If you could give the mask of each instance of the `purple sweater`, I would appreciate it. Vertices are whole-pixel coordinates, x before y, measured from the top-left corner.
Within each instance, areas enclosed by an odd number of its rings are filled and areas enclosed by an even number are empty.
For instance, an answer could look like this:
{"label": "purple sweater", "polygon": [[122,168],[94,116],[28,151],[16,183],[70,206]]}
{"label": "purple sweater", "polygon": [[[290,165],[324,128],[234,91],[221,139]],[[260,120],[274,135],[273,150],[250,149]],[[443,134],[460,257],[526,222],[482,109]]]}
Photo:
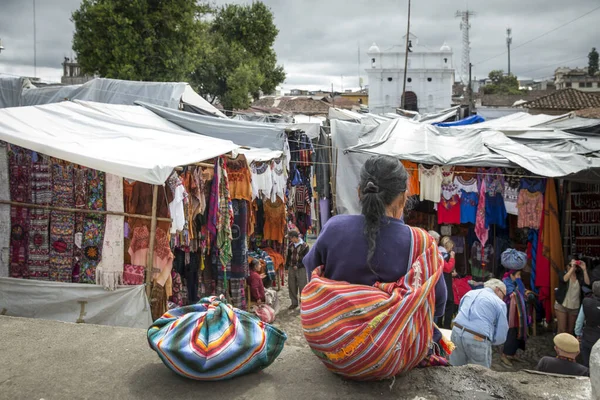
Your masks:
{"label": "purple sweater", "polygon": [[[330,219],[321,232],[316,242],[303,261],[310,279],[311,272],[321,265],[325,266],[324,274],[326,278],[334,280],[371,286],[376,282],[395,282],[405,276],[410,266],[410,255],[411,239],[410,228],[401,221],[396,219],[388,218],[382,223],[375,254],[372,263],[375,274],[369,269],[367,262],[368,244],[364,234],[364,217],[360,215],[340,215]],[[435,316],[443,316],[447,295],[447,291],[444,279],[439,279],[435,288],[436,303]]]}

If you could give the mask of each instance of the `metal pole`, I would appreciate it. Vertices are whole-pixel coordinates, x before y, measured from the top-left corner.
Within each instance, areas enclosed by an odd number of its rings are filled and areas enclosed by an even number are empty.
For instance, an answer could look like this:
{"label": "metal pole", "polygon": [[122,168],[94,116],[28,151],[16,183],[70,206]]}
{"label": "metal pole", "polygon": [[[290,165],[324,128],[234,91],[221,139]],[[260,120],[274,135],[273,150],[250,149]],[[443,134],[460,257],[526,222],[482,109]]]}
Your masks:
{"label": "metal pole", "polygon": [[407,27],[407,31],[405,49],[404,75],[403,80],[403,88],[401,102],[401,108],[405,110],[406,102],[405,96],[406,92],[407,70],[408,60],[410,32],[410,22],[411,4],[411,0],[408,0],[408,10]]}
{"label": "metal pole", "polygon": [[33,37],[34,57],[34,77],[37,77],[37,56],[36,45],[37,47],[36,41],[37,43],[36,37],[37,39],[36,32],[36,0],[33,0]]}
{"label": "metal pole", "polygon": [[469,115],[467,116],[471,116],[473,111],[472,108],[473,108],[472,101],[472,84],[471,80],[472,70],[472,63],[469,63],[469,74],[468,93],[469,102],[468,107],[468,111]]}

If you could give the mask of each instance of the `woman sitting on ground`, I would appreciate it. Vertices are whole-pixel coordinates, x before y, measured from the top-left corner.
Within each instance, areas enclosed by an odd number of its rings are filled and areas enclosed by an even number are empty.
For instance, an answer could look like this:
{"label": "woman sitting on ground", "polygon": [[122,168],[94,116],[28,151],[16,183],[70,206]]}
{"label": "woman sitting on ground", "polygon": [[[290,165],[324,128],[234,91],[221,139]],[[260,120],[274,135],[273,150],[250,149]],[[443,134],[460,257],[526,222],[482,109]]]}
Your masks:
{"label": "woman sitting on ground", "polygon": [[248,278],[248,283],[250,290],[251,300],[259,304],[265,302],[265,288],[263,282],[263,278],[260,273],[261,271],[261,266],[260,262],[256,259],[252,259],[249,266],[250,268],[250,275]]}
{"label": "woman sitting on ground", "polygon": [[[377,156],[369,159],[361,169],[359,191],[362,215],[339,215],[329,220],[304,261],[311,280],[302,293],[301,319],[305,336],[312,350],[330,370],[349,379],[362,380],[386,379],[418,366],[439,362],[443,365],[445,360],[430,356],[429,350],[434,340],[433,316],[443,316],[446,299],[446,286],[442,276],[443,261],[435,241],[426,231],[404,225],[402,218],[407,198],[407,172],[399,161],[391,157]],[[442,337],[436,329],[436,339]]]}

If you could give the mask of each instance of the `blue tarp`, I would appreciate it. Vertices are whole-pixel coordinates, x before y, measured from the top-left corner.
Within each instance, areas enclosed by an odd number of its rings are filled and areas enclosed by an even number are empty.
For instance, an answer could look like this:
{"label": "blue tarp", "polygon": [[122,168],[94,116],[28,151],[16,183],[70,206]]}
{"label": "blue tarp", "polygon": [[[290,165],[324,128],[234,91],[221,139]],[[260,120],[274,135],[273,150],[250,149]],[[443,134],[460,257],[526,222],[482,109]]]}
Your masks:
{"label": "blue tarp", "polygon": [[480,123],[485,121],[485,119],[479,115],[474,115],[457,121],[442,123],[438,123],[432,124],[441,127],[446,127],[461,126],[475,124]]}

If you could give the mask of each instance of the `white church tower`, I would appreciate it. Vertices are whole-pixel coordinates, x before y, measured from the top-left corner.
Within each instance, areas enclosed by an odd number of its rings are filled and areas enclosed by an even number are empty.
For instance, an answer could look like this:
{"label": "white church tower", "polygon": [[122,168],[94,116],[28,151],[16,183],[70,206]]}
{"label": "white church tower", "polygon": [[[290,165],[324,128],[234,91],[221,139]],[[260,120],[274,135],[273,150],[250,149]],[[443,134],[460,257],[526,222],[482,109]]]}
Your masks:
{"label": "white church tower", "polygon": [[[435,112],[451,107],[452,89],[455,79],[455,72],[452,61],[453,50],[445,43],[437,50],[420,45],[417,37],[411,33],[409,39],[409,48],[406,90],[406,109],[423,113]],[[371,67],[366,70],[369,81],[369,111],[373,113],[394,113],[397,108],[401,106],[405,56],[405,45],[395,46],[383,52],[374,42],[368,51]],[[406,43],[405,35],[402,43]]]}

